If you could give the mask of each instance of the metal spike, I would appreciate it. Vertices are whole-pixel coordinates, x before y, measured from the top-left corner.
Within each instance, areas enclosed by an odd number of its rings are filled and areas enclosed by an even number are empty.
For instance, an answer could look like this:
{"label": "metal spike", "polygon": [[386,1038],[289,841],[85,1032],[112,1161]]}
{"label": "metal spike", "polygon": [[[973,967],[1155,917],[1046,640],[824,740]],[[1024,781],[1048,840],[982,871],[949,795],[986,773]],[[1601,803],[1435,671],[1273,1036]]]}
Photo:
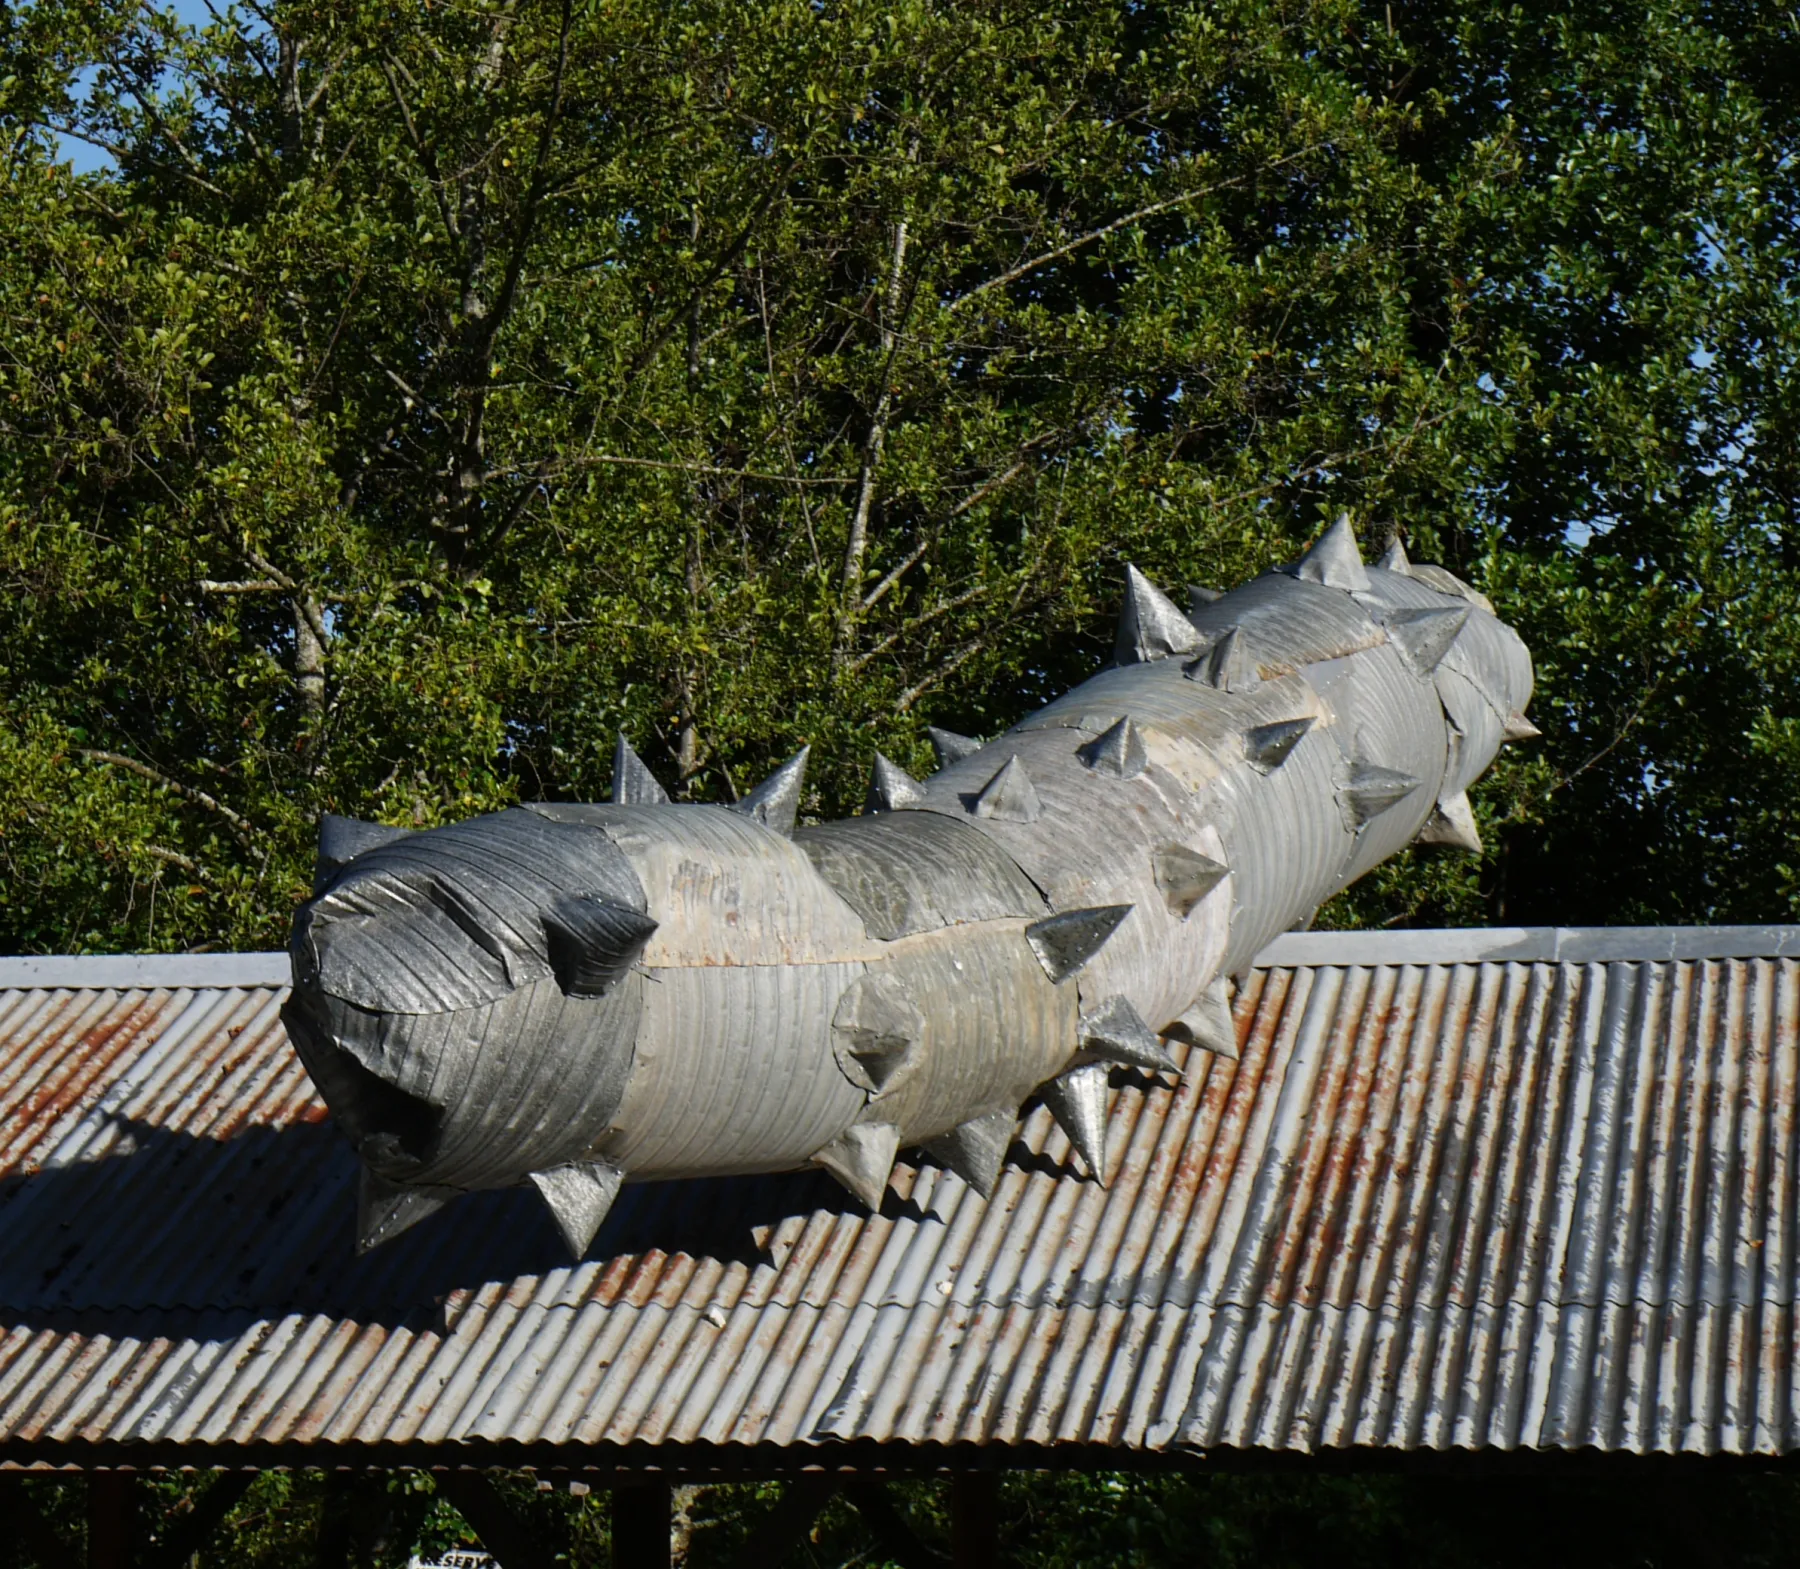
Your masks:
{"label": "metal spike", "polygon": [[1017,1109],[999,1111],[968,1120],[944,1135],[924,1142],[923,1148],[966,1182],[984,1198],[992,1197],[1017,1123]]}
{"label": "metal spike", "polygon": [[1188,585],[1189,608],[1188,612],[1190,619],[1196,617],[1209,605],[1223,597],[1223,590],[1201,585]]}
{"label": "metal spike", "polygon": [[1208,896],[1229,873],[1229,867],[1185,846],[1174,844],[1160,849],[1152,858],[1153,875],[1171,913],[1184,920]]}
{"label": "metal spike", "polygon": [[624,1180],[624,1172],[604,1161],[569,1163],[529,1174],[529,1178],[552,1217],[572,1258],[579,1261],[586,1253],[619,1192]]}
{"label": "metal spike", "polygon": [[791,835],[795,826],[810,746],[805,746],[732,808],[753,818],[777,833]]}
{"label": "metal spike", "polygon": [[1244,742],[1246,759],[1257,772],[1266,776],[1282,765],[1314,723],[1314,719],[1308,716],[1293,720],[1275,722],[1249,728],[1245,733]]}
{"label": "metal spike", "polygon": [[915,805],[926,799],[926,793],[917,780],[878,751],[875,755],[875,761],[864,807],[865,813],[892,811]]}
{"label": "metal spike", "polygon": [[1183,666],[1183,675],[1218,689],[1233,692],[1248,690],[1260,684],[1260,672],[1239,629],[1234,626],[1222,631],[1205,646],[1197,658]]}
{"label": "metal spike", "polygon": [[1381,569],[1398,574],[1409,574],[1411,565],[1400,536],[1396,533],[1390,536],[1385,550],[1377,564]]}
{"label": "metal spike", "polygon": [[1114,663],[1121,665],[1145,662],[1193,650],[1200,641],[1198,630],[1176,605],[1134,566],[1126,565],[1126,594],[1117,633]]}
{"label": "metal spike", "polygon": [[971,808],[974,816],[1008,822],[1029,823],[1037,821],[1042,811],[1041,801],[1024,766],[1014,755],[992,777],[975,798]]}
{"label": "metal spike", "polygon": [[1289,570],[1294,577],[1351,592],[1366,592],[1371,586],[1359,550],[1349,516],[1346,512],[1327,530]]}
{"label": "metal spike", "polygon": [[1078,756],[1090,769],[1124,779],[1133,778],[1142,773],[1149,762],[1142,736],[1129,717],[1120,719],[1097,738],[1078,749]]}
{"label": "metal spike", "polygon": [[881,969],[870,969],[848,987],[838,1002],[832,1023],[834,1045],[841,1070],[855,1085],[880,1095],[911,1060],[924,1035],[924,1018],[901,979]]}
{"label": "metal spike", "polygon": [[1124,995],[1114,995],[1080,1018],[1078,1038],[1081,1050],[1091,1056],[1153,1072],[1171,1072],[1178,1071],[1166,1048]]}
{"label": "metal spike", "polygon": [[1038,1093],[1100,1187],[1106,1187],[1106,1136],[1108,1069],[1104,1063],[1080,1066],[1069,1070],[1041,1086]]}
{"label": "metal spike", "polygon": [[895,1124],[880,1122],[854,1124],[812,1156],[813,1162],[828,1171],[872,1211],[879,1211],[899,1147],[899,1130]]}
{"label": "metal spike", "polygon": [[1539,738],[1542,732],[1521,713],[1515,713],[1506,720],[1502,728],[1501,739],[1503,743],[1519,743]]}
{"label": "metal spike", "polygon": [[669,797],[630,745],[622,731],[618,736],[615,748],[612,787],[612,799],[615,804],[644,805],[649,806],[669,804]]}
{"label": "metal spike", "polygon": [[1484,848],[1476,821],[1466,792],[1458,792],[1437,802],[1425,825],[1416,836],[1417,842],[1457,848],[1473,854],[1481,854]]}
{"label": "metal spike", "polygon": [[1076,909],[1056,914],[1026,926],[1024,936],[1047,975],[1054,983],[1060,983],[1079,972],[1110,938],[1135,906],[1128,904]]}
{"label": "metal spike", "polygon": [[628,973],[659,924],[654,919],[625,905],[603,898],[564,895],[556,897],[542,917],[548,958],[559,986],[568,997],[599,998]]}
{"label": "metal spike", "polygon": [[319,826],[318,853],[321,858],[345,862],[366,851],[410,836],[415,830],[365,821],[328,813],[321,816]]}
{"label": "metal spike", "polygon": [[1418,787],[1420,781],[1405,773],[1364,762],[1354,766],[1347,781],[1338,787],[1337,797],[1347,825],[1353,832],[1392,808]]}
{"label": "metal spike", "polygon": [[1472,607],[1466,603],[1440,608],[1417,608],[1394,611],[1387,618],[1387,634],[1406,664],[1419,676],[1427,678],[1444,658],[1468,619]]}
{"label": "metal spike", "polygon": [[944,768],[981,749],[984,743],[980,740],[961,735],[935,726],[926,726],[926,736],[933,748],[939,769]]}
{"label": "metal spike", "polygon": [[1431,564],[1414,564],[1409,567],[1409,575],[1415,580],[1450,598],[1462,599],[1490,613],[1495,613],[1492,601],[1483,593],[1441,567]]}
{"label": "metal spike", "polygon": [[354,858],[364,852],[409,836],[412,830],[358,820],[333,814],[325,814],[320,818],[314,877],[314,893],[320,893],[332,877]]}
{"label": "metal spike", "polygon": [[1196,1046],[1235,1062],[1239,1059],[1238,1035],[1231,1009],[1229,982],[1225,976],[1215,978],[1196,1000],[1164,1033],[1173,1038],[1184,1039]]}
{"label": "metal spike", "polygon": [[454,1195],[454,1190],[430,1187],[410,1187],[390,1183],[365,1166],[361,1168],[359,1181],[356,1249],[359,1256],[394,1238],[443,1207]]}

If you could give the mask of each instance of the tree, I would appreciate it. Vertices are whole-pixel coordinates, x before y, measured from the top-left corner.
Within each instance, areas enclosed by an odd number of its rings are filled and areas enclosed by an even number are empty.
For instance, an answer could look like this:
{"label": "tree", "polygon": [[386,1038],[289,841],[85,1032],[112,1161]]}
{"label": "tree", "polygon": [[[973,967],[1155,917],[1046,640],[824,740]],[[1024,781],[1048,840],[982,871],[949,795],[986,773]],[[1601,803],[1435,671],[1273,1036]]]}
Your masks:
{"label": "tree", "polygon": [[[811,811],[854,809],[874,747],[922,769],[925,722],[990,733],[1089,672],[1106,653],[1125,560],[1168,582],[1230,582],[1285,557],[1343,509],[1373,549],[1392,531],[1486,589],[1538,655],[1540,750],[1510,753],[1476,796],[1490,851],[1475,863],[1428,852],[1392,863],[1326,913],[1338,922],[1778,920],[1800,908],[1800,716],[1794,700],[1800,577],[1800,52],[1793,13],[1740,2],[1285,4],[831,3],[276,0],[226,10],[199,32],[133,0],[40,0],[0,14],[0,146],[0,943],[13,952],[277,945],[309,881],[313,822],[324,809],[425,825],[535,797],[600,798],[613,730],[624,727],[685,799],[730,799],[804,740],[816,745]],[[1022,1563],[1185,1562],[1202,1535],[1220,1562],[1415,1555],[1490,1564],[1540,1551],[1493,1540],[1531,1511],[1448,1514],[1398,1480],[1011,1479],[1009,1516]],[[326,1516],[419,1528],[417,1486],[333,1503],[321,1477],[265,1478],[234,1520],[234,1561],[301,1562]],[[1562,1489],[1563,1515],[1626,1524],[1588,1554],[1692,1554],[1634,1482],[1615,1495]],[[1724,1517],[1748,1555],[1791,1537],[1786,1490],[1748,1477]],[[58,137],[102,148],[105,168],[74,174]],[[748,1518],[720,1492],[721,1541]],[[853,1514],[826,1532],[857,1551]]]}
{"label": "tree", "polygon": [[[1795,43],[1792,20],[1759,8],[1577,7],[1548,17],[1499,7],[669,4],[281,5],[226,11],[200,32],[140,4],[38,3],[5,19],[0,360],[4,936],[14,950],[276,944],[309,876],[311,824],[322,809],[423,825],[539,796],[601,797],[612,731],[624,727],[686,799],[730,799],[804,740],[815,744],[813,811],[854,809],[874,747],[921,767],[924,722],[990,733],[1089,672],[1104,653],[1124,559],[1168,580],[1230,581],[1285,557],[1341,508],[1376,548],[1390,530],[1488,589],[1538,652],[1542,752],[1510,758],[1480,794],[1489,858],[1408,857],[1330,913],[1341,921],[1774,919],[1794,907],[1796,494]],[[102,146],[112,166],[80,177],[57,159],[57,134]]]}

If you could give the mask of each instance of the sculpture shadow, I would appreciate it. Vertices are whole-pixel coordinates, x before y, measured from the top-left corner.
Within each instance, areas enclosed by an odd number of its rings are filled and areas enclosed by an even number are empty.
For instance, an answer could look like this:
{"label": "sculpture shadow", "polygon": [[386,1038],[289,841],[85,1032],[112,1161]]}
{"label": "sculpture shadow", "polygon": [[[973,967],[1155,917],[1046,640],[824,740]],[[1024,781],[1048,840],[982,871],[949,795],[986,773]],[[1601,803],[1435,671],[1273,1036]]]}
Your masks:
{"label": "sculpture shadow", "polygon": [[[358,1258],[353,1238],[359,1163],[329,1123],[252,1127],[222,1141],[122,1119],[114,1154],[0,1179],[0,1320],[17,1325],[113,1335],[220,1338],[274,1315],[317,1314],[420,1330],[436,1325],[451,1294],[569,1269],[571,1260],[533,1191],[516,1189],[466,1195],[372,1253]],[[755,1266],[769,1262],[761,1242],[784,1221],[823,1210],[865,1213],[830,1178],[816,1171],[773,1176],[628,1185],[586,1256],[624,1280],[637,1264],[676,1254]]]}
{"label": "sculpture shadow", "polygon": [[1053,1180],[1091,1183],[1094,1179],[1076,1161],[1071,1152],[1058,1159],[1044,1152],[1031,1149],[1022,1139],[1015,1139],[1009,1146],[1006,1156],[1006,1166],[1029,1174],[1046,1176]]}

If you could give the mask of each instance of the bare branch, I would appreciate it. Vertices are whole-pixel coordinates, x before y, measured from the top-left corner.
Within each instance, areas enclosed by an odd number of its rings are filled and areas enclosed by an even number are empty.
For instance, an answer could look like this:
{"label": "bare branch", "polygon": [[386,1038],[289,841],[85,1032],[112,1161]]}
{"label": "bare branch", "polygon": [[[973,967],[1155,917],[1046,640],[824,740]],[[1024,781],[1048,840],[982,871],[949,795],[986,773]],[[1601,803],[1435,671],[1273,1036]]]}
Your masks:
{"label": "bare branch", "polygon": [[[572,20],[570,5],[564,0],[558,43],[558,51],[548,100],[534,153],[533,173],[499,294],[488,320],[487,341],[490,345],[511,313],[528,250],[548,182],[549,158],[562,112]],[[497,24],[496,49],[502,35]]]}
{"label": "bare branch", "polygon": [[[800,158],[791,161],[771,185],[732,243],[697,284],[681,307],[642,345],[621,378],[621,387],[629,386],[656,355],[709,287],[738,260],[752,237],[758,224],[782,193],[788,179],[799,166]],[[487,553],[502,539],[548,479],[562,471],[588,461],[632,462],[642,461],[620,458],[584,458],[566,461],[547,456],[536,466],[485,543]],[[585,439],[591,440],[599,424],[600,407],[597,402],[589,414]]]}
{"label": "bare branch", "polygon": [[[491,306],[479,304],[474,284],[486,247],[478,215],[485,205],[472,198],[465,200],[466,228],[470,236],[463,307],[468,326],[465,336],[464,361],[468,396],[456,449],[457,522],[447,530],[452,567],[470,576],[477,558],[491,558],[538,491],[537,482],[525,485],[494,524],[477,534],[481,516],[481,495],[491,475],[486,463],[485,424],[495,345],[514,308],[519,284],[548,183],[548,167],[562,112],[572,20],[571,0],[563,0],[556,61],[534,153],[531,181],[519,213],[499,291]],[[478,76],[484,85],[498,73],[513,15],[510,7],[496,19],[489,54]]]}
{"label": "bare branch", "polygon": [[205,879],[205,874],[200,864],[184,854],[156,844],[145,844],[140,847],[144,853],[155,859],[175,866],[187,872],[191,875]]}
{"label": "bare branch", "polygon": [[694,304],[740,257],[760,222],[784,191],[788,181],[800,165],[801,160],[795,157],[778,175],[730,245],[698,283],[684,302],[644,344],[627,368],[622,382],[628,386],[650,362],[677,328],[685,321]]}
{"label": "bare branch", "polygon": [[[190,60],[190,66],[218,102],[224,105],[234,127],[258,160],[267,165],[269,156],[256,132],[254,118],[240,97],[229,90],[229,84],[214,71],[203,58]],[[208,1],[208,8],[217,19],[219,14]]]}
{"label": "bare branch", "polygon": [[1245,500],[1259,499],[1292,484],[1341,467],[1346,464],[1378,453],[1403,451],[1418,434],[1442,423],[1464,406],[1459,400],[1429,416],[1421,413],[1396,443],[1385,439],[1351,449],[1343,449],[1327,454],[1304,466],[1222,497],[1207,499],[1206,506],[1215,509],[1229,506]]}
{"label": "bare branch", "polygon": [[247,561],[268,578],[278,583],[284,590],[294,591],[298,586],[292,578],[258,553],[246,547],[242,547],[242,553]]}
{"label": "bare branch", "polygon": [[902,637],[914,634],[934,621],[986,595],[988,587],[984,582],[974,586],[933,607],[888,635],[850,662],[847,667],[847,673],[855,673],[899,642]]}
{"label": "bare branch", "polygon": [[1668,683],[1667,674],[1659,674],[1644,690],[1609,742],[1553,784],[1549,793],[1554,794],[1566,788],[1581,776],[1600,763],[1624,743],[1630,734],[1643,719],[1649,707]]}
{"label": "bare branch", "polygon": [[409,142],[420,161],[446,231],[453,238],[461,238],[460,228],[446,197],[444,184],[439,173],[435,157],[419,132],[392,63],[384,56],[379,65],[401,117],[402,126]]}
{"label": "bare branch", "polygon": [[439,412],[429,399],[415,389],[403,378],[386,364],[377,356],[371,355],[371,360],[383,374],[401,393],[410,405],[420,407],[436,416]]}
{"label": "bare branch", "polygon": [[[242,27],[237,25],[235,18],[230,18],[238,39],[243,44],[246,57],[253,63],[265,82],[275,86],[275,78],[269,69],[260,50],[255,47],[255,41]],[[247,8],[260,18],[271,33],[275,31],[274,22],[255,4],[248,4]],[[211,0],[205,0],[207,9],[216,23],[223,25],[228,19]]]}
{"label": "bare branch", "polygon": [[[950,302],[945,309],[956,310],[971,300],[994,289],[1003,287],[1047,265],[1112,234],[1159,213],[1244,184],[1250,175],[1244,174],[1146,205],[1072,239],[971,288]],[[1254,173],[1267,173],[1316,152],[1324,144],[1314,144],[1275,161]]]}
{"label": "bare branch", "polygon": [[909,233],[908,221],[901,217],[896,226],[880,332],[880,344],[883,356],[879,391],[862,454],[856,499],[846,542],[841,581],[841,600],[833,653],[834,663],[841,668],[848,652],[862,598],[861,580],[877,474],[882,457],[892,405],[892,372],[897,352],[896,336]]}
{"label": "bare branch", "polygon": [[284,593],[290,590],[291,585],[270,579],[235,581],[220,581],[201,579],[194,585],[201,594],[220,595],[246,595],[268,593]]}
{"label": "bare branch", "polygon": [[223,198],[226,193],[205,175],[204,167],[155,107],[154,100],[139,81],[132,76],[117,59],[109,56],[107,62],[125,82],[129,93],[151,124],[173,147],[185,167],[176,171],[211,194]]}
{"label": "bare branch", "polygon": [[295,634],[295,679],[304,712],[315,724],[322,716],[325,708],[326,676],[325,634],[321,607],[311,594],[295,593],[292,599]]}
{"label": "bare branch", "polygon": [[336,323],[311,378],[308,383],[309,396],[315,391],[329,365],[348,319],[352,305],[358,296],[368,270],[364,267],[359,270],[341,305]]}
{"label": "bare branch", "polygon": [[340,52],[323,70],[318,82],[303,103],[304,112],[311,113],[321,100],[336,72],[348,57],[348,50]]}
{"label": "bare branch", "polygon": [[[850,477],[826,478],[673,460],[662,460],[603,453],[583,455],[532,470],[530,477],[537,482],[569,472],[575,472],[590,466],[630,466],[806,487],[841,488],[854,482]],[[496,476],[504,477],[509,471],[495,470]]]}
{"label": "bare branch", "polygon": [[105,152],[117,161],[122,161],[132,151],[122,144],[110,142],[83,129],[74,122],[55,116],[44,116],[40,123],[60,136],[81,142]]}
{"label": "bare branch", "polygon": [[901,694],[895,705],[896,712],[906,713],[921,696],[950,677],[966,662],[985,647],[986,638],[976,637],[965,643],[931,673]]}
{"label": "bare branch", "polygon": [[253,834],[252,826],[247,820],[206,792],[175,779],[146,764],[120,754],[97,749],[77,748],[75,754],[87,760],[118,767],[171,790],[182,797],[219,816],[230,825],[241,842],[250,844]]}
{"label": "bare branch", "polygon": [[[901,577],[923,558],[941,535],[946,526],[962,516],[1025,470],[1028,459],[1022,455],[1000,473],[991,477],[955,505],[934,527],[927,531],[912,551],[887,573],[862,601],[863,612],[869,610],[894,587]],[[1027,444],[1023,452],[1027,453],[1044,442],[1036,441]]]}

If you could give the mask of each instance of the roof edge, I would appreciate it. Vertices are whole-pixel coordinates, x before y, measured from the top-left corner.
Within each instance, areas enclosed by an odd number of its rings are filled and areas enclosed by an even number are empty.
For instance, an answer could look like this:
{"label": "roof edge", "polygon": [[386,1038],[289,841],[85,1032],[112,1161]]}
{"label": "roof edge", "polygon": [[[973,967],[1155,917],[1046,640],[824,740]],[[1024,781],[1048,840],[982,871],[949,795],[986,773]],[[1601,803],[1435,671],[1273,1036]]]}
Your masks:
{"label": "roof edge", "polygon": [[1403,964],[1665,961],[1800,956],[1800,925],[1769,924],[1722,926],[1517,927],[1286,932],[1275,938],[1252,962],[1259,968]]}
{"label": "roof edge", "polygon": [[1153,1449],[1097,1440],[1023,1441],[872,1439],[779,1442],[482,1440],[452,1439],[259,1441],[10,1437],[0,1441],[0,1477],[27,1471],[74,1473],[104,1469],[258,1469],[336,1466],[488,1471],[494,1468],[622,1480],[650,1473],[720,1483],[784,1479],[803,1472],[899,1476],[1006,1470],[1173,1472],[1269,1471],[1497,1475],[1540,1474],[1719,1475],[1800,1468],[1800,1453],[1606,1448],[1590,1443],[1501,1446],[1460,1444],[1406,1449],[1379,1443],[1287,1447],[1272,1443]]}
{"label": "roof edge", "polygon": [[151,954],[75,956],[65,955],[0,957],[0,989],[88,989],[119,990],[287,987],[291,980],[290,958],[286,952]]}
{"label": "roof edge", "polygon": [[[1258,968],[1418,964],[1650,961],[1800,957],[1800,923],[1726,926],[1510,927],[1287,932],[1277,937],[1251,961]],[[0,956],[0,990],[39,989],[126,990],[285,987],[291,983],[290,959],[286,952],[251,953]]]}

